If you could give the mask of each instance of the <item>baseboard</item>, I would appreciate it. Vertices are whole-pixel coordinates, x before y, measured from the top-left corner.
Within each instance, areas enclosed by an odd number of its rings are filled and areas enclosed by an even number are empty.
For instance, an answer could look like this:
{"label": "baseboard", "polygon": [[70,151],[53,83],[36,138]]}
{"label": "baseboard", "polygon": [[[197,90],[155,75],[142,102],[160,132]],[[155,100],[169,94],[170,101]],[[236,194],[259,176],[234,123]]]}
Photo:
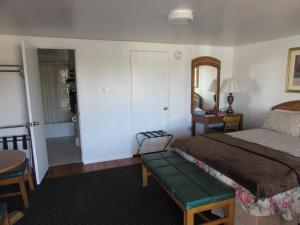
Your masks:
{"label": "baseboard", "polygon": [[128,158],[134,157],[130,154],[126,155],[128,154],[125,155],[124,155],[109,157],[98,159],[87,160],[83,159],[82,162],[83,164],[87,164],[96,163],[108,161],[117,160]]}

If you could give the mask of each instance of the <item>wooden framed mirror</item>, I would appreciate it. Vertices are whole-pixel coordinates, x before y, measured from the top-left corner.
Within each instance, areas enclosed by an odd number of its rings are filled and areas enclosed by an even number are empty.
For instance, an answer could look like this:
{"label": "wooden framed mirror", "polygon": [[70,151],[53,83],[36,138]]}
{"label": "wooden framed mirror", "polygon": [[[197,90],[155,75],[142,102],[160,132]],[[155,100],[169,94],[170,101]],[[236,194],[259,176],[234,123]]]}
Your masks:
{"label": "wooden framed mirror", "polygon": [[193,114],[198,112],[202,112],[213,113],[219,111],[220,87],[220,77],[221,61],[213,57],[203,56],[204,57],[199,57],[192,60],[191,73],[191,113]]}

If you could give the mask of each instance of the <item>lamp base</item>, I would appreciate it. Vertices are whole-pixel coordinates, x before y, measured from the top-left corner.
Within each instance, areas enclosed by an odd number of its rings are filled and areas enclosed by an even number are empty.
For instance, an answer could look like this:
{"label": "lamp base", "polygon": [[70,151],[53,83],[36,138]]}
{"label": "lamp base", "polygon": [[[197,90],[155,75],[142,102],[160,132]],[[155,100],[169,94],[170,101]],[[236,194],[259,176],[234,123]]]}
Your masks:
{"label": "lamp base", "polygon": [[232,106],[232,104],[234,100],[234,95],[233,97],[232,93],[228,93],[230,94],[227,96],[228,107],[227,112],[229,114],[233,114],[234,112]]}
{"label": "lamp base", "polygon": [[214,110],[216,111],[217,110],[216,99],[216,93],[214,96]]}

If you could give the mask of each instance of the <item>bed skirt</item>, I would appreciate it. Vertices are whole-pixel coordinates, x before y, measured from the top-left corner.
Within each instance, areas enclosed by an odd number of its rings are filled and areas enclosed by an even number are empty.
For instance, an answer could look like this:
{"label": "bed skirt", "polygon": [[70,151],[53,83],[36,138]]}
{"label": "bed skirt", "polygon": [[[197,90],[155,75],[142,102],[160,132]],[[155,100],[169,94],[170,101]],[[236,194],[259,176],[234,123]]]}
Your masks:
{"label": "bed skirt", "polygon": [[242,207],[238,204],[236,204],[235,216],[234,225],[298,225],[300,222],[300,218],[298,217],[299,218],[294,217],[294,219],[290,221],[285,221],[280,215],[266,216],[253,216],[244,211]]}
{"label": "bed skirt", "polygon": [[[277,195],[270,198],[262,199],[255,201],[255,196],[246,189],[241,186],[229,178],[188,154],[176,148],[172,148],[177,152],[189,161],[193,162],[199,167],[203,169],[208,173],[224,183],[235,188],[236,192],[236,207],[240,209],[243,213],[238,212],[237,218],[241,217],[243,219],[237,221],[236,225],[256,225],[260,224],[281,225],[297,225],[297,217],[299,221],[300,213],[300,203],[299,199],[300,195],[300,187],[296,188],[293,190],[283,193]],[[266,222],[266,220],[270,220],[270,223]],[[249,223],[245,223],[246,220]],[[246,214],[248,216],[246,219]]]}

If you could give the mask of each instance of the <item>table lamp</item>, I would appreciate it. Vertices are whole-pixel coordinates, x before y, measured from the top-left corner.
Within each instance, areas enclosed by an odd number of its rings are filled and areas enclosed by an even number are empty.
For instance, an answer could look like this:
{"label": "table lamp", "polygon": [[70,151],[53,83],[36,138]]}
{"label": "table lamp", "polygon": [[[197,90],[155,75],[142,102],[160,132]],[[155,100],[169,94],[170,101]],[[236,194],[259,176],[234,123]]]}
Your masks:
{"label": "table lamp", "polygon": [[211,83],[209,88],[208,91],[209,92],[214,93],[214,102],[215,104],[214,109],[216,109],[216,99],[217,85],[217,81],[215,78]]}
{"label": "table lamp", "polygon": [[235,78],[231,78],[226,80],[225,80],[222,86],[221,92],[222,91],[223,93],[230,94],[227,97],[228,106],[227,113],[229,114],[233,114],[234,110],[233,112],[232,104],[234,100],[234,96],[231,94],[234,93],[240,92],[240,89],[237,80],[233,79]]}

